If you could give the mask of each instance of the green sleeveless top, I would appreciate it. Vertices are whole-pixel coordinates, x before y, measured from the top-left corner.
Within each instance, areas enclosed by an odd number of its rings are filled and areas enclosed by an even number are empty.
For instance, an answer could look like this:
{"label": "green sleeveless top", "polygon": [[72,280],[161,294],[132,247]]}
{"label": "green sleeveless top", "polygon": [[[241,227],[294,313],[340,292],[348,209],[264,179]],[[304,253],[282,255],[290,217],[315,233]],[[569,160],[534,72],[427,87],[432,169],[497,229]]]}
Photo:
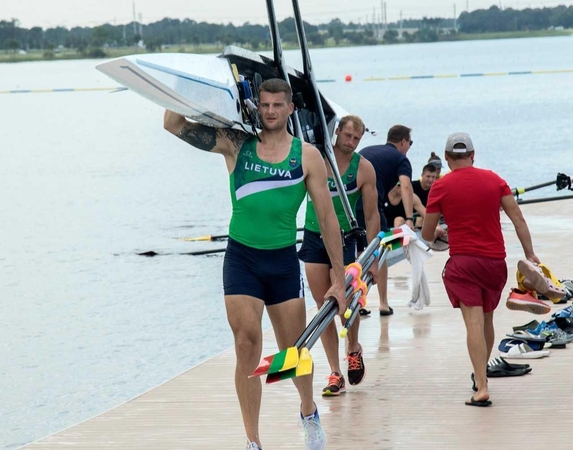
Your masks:
{"label": "green sleeveless top", "polygon": [[[356,204],[361,194],[358,188],[357,179],[359,164],[361,156],[355,152],[352,157],[349,165],[345,173],[341,177],[352,211],[356,215]],[[328,178],[328,182],[329,188],[340,227],[344,231],[350,231],[351,227],[345,212],[333,178]],[[316,233],[321,233],[314,206],[308,195],[305,223],[305,228]]]}
{"label": "green sleeveless top", "polygon": [[239,151],[235,168],[230,177],[230,188],[233,211],[229,228],[229,236],[244,245],[259,249],[280,249],[295,244],[297,231],[296,216],[306,193],[306,187],[303,176],[302,155],[302,142],[297,138],[293,137],[290,153],[282,162],[274,164],[263,161],[257,155],[257,138],[251,137],[244,143]]}

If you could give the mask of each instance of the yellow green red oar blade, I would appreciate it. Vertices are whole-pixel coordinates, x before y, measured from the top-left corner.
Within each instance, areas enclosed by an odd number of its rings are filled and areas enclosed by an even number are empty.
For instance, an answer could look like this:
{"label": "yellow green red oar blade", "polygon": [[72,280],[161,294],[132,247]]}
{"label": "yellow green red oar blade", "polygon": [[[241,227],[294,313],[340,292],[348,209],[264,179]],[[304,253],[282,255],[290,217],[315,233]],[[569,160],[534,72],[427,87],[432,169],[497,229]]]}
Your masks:
{"label": "yellow green red oar blade", "polygon": [[212,236],[210,235],[206,235],[208,236],[192,237],[187,237],[177,238],[178,240],[183,241],[193,242],[196,241],[210,241],[212,240]]}
{"label": "yellow green red oar blade", "polygon": [[404,246],[404,242],[401,238],[405,239],[405,236],[403,236],[403,232],[400,228],[396,228],[389,231],[385,232],[384,237],[382,241],[392,250],[395,250]]}
{"label": "yellow green red oar blade", "polygon": [[297,347],[290,347],[273,355],[269,356],[263,358],[260,363],[251,376],[258,376],[280,372],[282,372],[296,367],[299,363],[299,353]]}
{"label": "yellow green red oar blade", "polygon": [[288,370],[274,373],[268,373],[266,380],[266,384],[270,384],[278,382],[284,380],[297,377],[308,375],[312,373],[313,367],[313,360],[307,348],[302,348],[300,353],[299,362],[297,366]]}

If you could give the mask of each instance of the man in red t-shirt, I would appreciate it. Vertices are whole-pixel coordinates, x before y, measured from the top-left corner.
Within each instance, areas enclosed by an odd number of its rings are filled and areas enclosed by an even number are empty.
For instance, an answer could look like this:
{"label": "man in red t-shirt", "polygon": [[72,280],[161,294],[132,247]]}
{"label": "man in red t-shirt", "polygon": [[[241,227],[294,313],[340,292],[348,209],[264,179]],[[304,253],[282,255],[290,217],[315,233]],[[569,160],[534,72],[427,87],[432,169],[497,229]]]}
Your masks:
{"label": "man in red t-shirt", "polygon": [[506,252],[500,222],[500,205],[512,222],[526,257],[529,261],[540,263],[534,252],[529,229],[507,183],[494,172],[473,167],[474,157],[474,147],[469,135],[465,133],[454,133],[448,137],[445,149],[445,159],[451,171],[447,176],[435,181],[430,191],[422,233],[422,237],[428,241],[434,239],[434,232],[442,213],[448,226],[450,256],[442,273],[443,280],[448,296],[454,308],[460,308],[467,330],[467,345],[475,376],[477,392],[466,404],[473,406],[490,406],[486,374],[488,362],[494,343],[493,313],[499,302],[507,280]]}

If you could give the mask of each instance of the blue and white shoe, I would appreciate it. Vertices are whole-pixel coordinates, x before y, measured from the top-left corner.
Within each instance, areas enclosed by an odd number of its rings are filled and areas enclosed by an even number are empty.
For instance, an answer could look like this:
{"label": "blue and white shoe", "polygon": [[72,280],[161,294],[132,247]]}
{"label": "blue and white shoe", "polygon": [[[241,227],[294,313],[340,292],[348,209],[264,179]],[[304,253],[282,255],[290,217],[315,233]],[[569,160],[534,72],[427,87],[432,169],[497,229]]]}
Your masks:
{"label": "blue and white shoe", "polygon": [[248,441],[247,445],[246,450],[262,450],[258,445],[257,443]]}
{"label": "blue and white shoe", "polygon": [[573,306],[570,306],[568,307],[558,311],[551,316],[555,317],[573,317]]}
{"label": "blue and white shoe", "polygon": [[547,325],[545,321],[542,321],[535,329],[531,330],[527,330],[528,334],[536,336],[539,336],[544,329],[547,328]]}
{"label": "blue and white shoe", "polygon": [[323,450],[326,446],[326,436],[322,428],[317,408],[313,414],[305,417],[301,415],[301,419],[305,434],[305,450]]}

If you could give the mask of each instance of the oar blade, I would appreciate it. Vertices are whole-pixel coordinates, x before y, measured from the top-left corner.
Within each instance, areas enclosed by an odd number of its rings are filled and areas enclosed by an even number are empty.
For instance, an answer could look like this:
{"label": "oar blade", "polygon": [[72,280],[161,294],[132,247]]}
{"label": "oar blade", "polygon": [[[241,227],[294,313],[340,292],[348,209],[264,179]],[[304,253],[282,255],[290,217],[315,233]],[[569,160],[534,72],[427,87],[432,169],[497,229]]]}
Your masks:
{"label": "oar blade", "polygon": [[263,358],[260,363],[251,376],[253,377],[268,374],[283,372],[296,367],[299,362],[299,358],[298,349],[295,347],[290,347],[273,355],[269,356]]}
{"label": "oar blade", "polygon": [[382,241],[386,246],[390,248],[390,250],[396,250],[404,246],[408,245],[410,239],[409,236],[405,235],[401,228],[395,228],[385,233],[383,240]]}
{"label": "oar blade", "polygon": [[187,237],[177,238],[178,240],[183,241],[191,242],[202,241],[210,241],[212,240],[212,236],[210,235],[206,235],[208,236],[192,237]]}
{"label": "oar blade", "polygon": [[266,384],[272,384],[284,380],[307,375],[311,374],[313,370],[313,363],[312,358],[307,348],[303,348],[300,353],[298,365],[295,367],[285,371],[273,373],[268,373],[266,380]]}

